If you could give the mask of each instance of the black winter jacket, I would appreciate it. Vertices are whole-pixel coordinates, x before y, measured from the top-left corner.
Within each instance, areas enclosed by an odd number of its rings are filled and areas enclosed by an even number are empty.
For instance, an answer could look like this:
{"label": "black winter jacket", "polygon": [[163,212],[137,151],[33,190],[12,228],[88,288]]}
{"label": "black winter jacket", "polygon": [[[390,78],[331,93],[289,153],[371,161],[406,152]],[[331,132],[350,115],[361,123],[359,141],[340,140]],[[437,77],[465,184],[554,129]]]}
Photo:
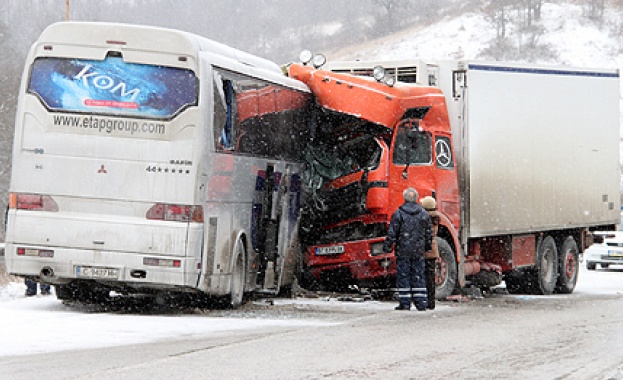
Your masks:
{"label": "black winter jacket", "polygon": [[393,246],[395,246],[395,257],[423,257],[425,251],[431,250],[432,234],[432,226],[430,217],[427,211],[421,206],[414,202],[406,202],[392,215],[387,236],[383,246],[383,251],[387,253],[391,252]]}

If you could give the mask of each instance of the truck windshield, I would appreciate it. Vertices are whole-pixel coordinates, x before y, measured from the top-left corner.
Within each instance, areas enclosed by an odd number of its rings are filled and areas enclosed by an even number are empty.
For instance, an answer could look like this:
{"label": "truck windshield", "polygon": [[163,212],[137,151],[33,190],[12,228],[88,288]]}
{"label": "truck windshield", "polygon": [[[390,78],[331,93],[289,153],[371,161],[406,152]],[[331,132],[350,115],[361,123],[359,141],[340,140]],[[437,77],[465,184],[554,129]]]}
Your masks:
{"label": "truck windshield", "polygon": [[308,146],[305,153],[305,159],[308,169],[308,175],[312,177],[312,181],[316,183],[318,188],[322,183],[336,179],[357,171],[375,169],[378,165],[381,154],[381,148],[378,142],[371,136],[365,134],[360,137],[336,144],[331,144],[325,143]]}
{"label": "truck windshield", "polygon": [[315,109],[313,119],[315,134],[312,143],[307,146],[304,154],[307,165],[307,177],[319,187],[324,183],[358,171],[375,169],[379,163],[382,150],[377,139],[389,135],[390,131],[387,127],[370,122],[352,115],[348,115],[324,109]]}
{"label": "truck windshield", "polygon": [[186,107],[197,104],[198,80],[191,70],[169,67],[125,62],[120,56],[108,56],[104,61],[67,58],[45,57],[35,59],[32,67],[28,87],[28,92],[36,94],[45,106],[50,110],[125,116],[137,116],[158,119],[170,119]]}

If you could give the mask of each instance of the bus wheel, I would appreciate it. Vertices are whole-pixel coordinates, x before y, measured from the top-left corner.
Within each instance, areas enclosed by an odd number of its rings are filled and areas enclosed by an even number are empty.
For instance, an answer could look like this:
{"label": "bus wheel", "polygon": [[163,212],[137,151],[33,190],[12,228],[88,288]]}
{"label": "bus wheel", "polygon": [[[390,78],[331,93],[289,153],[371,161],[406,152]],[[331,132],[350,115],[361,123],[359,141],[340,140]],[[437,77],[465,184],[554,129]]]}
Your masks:
{"label": "bus wheel", "polygon": [[444,299],[451,295],[455,288],[457,276],[457,266],[454,253],[447,241],[441,238],[436,238],[440,258],[437,260],[435,268],[436,299]]}
{"label": "bus wheel", "polygon": [[232,269],[232,274],[230,290],[230,308],[238,308],[243,302],[245,279],[246,266],[245,265],[246,251],[242,242],[239,238],[235,244],[233,253],[234,259]]}
{"label": "bus wheel", "polygon": [[556,290],[557,293],[566,294],[572,293],[576,285],[579,271],[579,252],[577,244],[575,240],[572,236],[568,236],[564,241],[559,252],[559,273]]}
{"label": "bus wheel", "polygon": [[77,301],[78,297],[78,289],[74,284],[70,283],[71,284],[59,285],[54,285],[56,297],[62,301],[66,301],[70,302]]}
{"label": "bus wheel", "polygon": [[552,237],[548,235],[540,242],[538,249],[536,265],[536,285],[534,290],[536,294],[549,295],[553,293],[555,289],[558,277],[558,254],[555,241]]}

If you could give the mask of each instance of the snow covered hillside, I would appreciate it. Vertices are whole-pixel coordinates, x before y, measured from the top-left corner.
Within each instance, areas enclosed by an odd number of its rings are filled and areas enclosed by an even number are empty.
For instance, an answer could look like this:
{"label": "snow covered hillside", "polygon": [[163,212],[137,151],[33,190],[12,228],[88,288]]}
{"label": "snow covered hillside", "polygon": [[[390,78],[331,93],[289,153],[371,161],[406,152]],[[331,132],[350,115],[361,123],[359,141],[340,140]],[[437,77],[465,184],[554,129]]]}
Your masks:
{"label": "snow covered hillside", "polygon": [[[328,54],[328,58],[332,60],[374,59],[395,60],[419,58],[424,59],[482,59],[481,54],[495,36],[495,30],[491,23],[483,12],[468,12],[453,18],[447,18],[435,24],[425,27],[416,27],[395,35],[372,41],[368,44],[342,50]],[[543,5],[540,24],[544,27],[544,32],[539,39],[539,44],[550,44],[558,57],[551,60],[538,60],[533,63],[557,64],[586,67],[607,68],[623,68],[623,41],[611,33],[613,27],[620,26],[623,15],[620,11],[610,10],[604,15],[604,21],[601,28],[583,14],[583,7],[576,4],[546,2]],[[511,38],[515,38],[511,27],[506,34]]]}

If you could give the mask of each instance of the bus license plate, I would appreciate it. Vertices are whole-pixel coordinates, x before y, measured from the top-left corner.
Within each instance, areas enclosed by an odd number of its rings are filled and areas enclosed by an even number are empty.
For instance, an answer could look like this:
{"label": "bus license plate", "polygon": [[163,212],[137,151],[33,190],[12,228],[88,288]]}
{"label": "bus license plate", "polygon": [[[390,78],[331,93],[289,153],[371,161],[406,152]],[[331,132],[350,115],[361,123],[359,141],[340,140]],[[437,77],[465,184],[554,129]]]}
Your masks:
{"label": "bus license plate", "polygon": [[114,279],[118,278],[118,269],[116,268],[92,267],[84,266],[75,266],[76,277],[99,278]]}
{"label": "bus license plate", "polygon": [[316,255],[332,255],[344,253],[345,249],[344,250],[344,246],[340,245],[338,246],[320,247],[316,249]]}

